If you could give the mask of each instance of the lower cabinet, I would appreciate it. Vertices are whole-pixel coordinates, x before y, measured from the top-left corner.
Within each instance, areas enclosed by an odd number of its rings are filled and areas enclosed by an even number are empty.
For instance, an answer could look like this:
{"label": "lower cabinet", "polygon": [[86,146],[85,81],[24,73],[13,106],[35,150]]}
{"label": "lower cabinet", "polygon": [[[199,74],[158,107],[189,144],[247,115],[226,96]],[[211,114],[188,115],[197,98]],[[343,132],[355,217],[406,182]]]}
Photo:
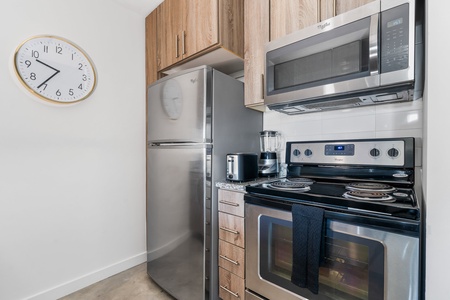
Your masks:
{"label": "lower cabinet", "polygon": [[241,192],[219,189],[218,193],[219,209],[219,251],[218,256],[219,274],[219,297],[224,300],[228,300],[245,299],[245,239],[244,216],[244,193]]}

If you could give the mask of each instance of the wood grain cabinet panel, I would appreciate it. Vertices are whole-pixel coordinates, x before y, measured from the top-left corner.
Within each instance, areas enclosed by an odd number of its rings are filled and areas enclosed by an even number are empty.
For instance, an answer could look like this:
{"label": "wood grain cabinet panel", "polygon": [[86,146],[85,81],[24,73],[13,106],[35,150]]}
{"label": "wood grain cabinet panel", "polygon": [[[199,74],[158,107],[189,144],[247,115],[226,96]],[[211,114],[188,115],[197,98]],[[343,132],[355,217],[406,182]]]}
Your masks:
{"label": "wood grain cabinet panel", "polygon": [[219,297],[224,300],[228,300],[245,299],[245,282],[238,276],[229,271],[219,267]]}
{"label": "wood grain cabinet panel", "polygon": [[220,211],[235,215],[242,217],[244,217],[244,193],[230,191],[224,190],[218,190],[218,207],[219,211]]}
{"label": "wood grain cabinet panel", "polygon": [[270,7],[269,0],[246,0],[244,6],[244,23],[245,27],[244,36],[244,73],[245,79],[244,92],[245,106],[264,111],[264,87],[265,45],[269,40],[270,18]]}
{"label": "wood grain cabinet panel", "polygon": [[146,53],[146,84],[147,86],[151,83],[157,80],[158,63],[157,58],[158,57],[157,52],[157,28],[156,30],[157,22],[157,12],[155,9],[152,13],[147,16],[145,21],[146,31],[145,41]]}
{"label": "wood grain cabinet panel", "polygon": [[244,26],[243,22],[244,0],[166,0],[157,7],[157,23],[158,43],[157,43],[159,59],[158,71],[164,70],[185,61],[199,56],[220,48],[223,48],[233,53],[237,56],[243,58],[244,36]]}
{"label": "wood grain cabinet panel", "polygon": [[220,240],[219,241],[219,266],[237,275],[242,278],[246,277],[245,276],[245,250],[230,243]]}
{"label": "wood grain cabinet panel", "polygon": [[244,218],[220,212],[219,211],[219,239],[223,240],[236,245],[243,248],[245,247],[245,239],[244,222]]}
{"label": "wood grain cabinet panel", "polygon": [[270,40],[274,40],[281,37],[319,22],[320,20],[320,15],[319,11],[318,0],[275,0],[270,2]]}
{"label": "wood grain cabinet panel", "polygon": [[320,5],[321,21],[338,15],[361,6],[370,3],[376,0],[320,0]]}

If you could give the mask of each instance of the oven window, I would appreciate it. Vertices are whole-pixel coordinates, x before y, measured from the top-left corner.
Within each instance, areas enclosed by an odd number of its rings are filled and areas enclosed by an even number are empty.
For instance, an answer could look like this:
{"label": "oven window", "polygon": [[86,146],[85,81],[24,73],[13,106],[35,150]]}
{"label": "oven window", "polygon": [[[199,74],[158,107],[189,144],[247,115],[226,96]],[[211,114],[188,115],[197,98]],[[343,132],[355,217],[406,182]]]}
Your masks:
{"label": "oven window", "polygon": [[342,300],[365,299],[369,300],[376,299],[383,299],[384,291],[384,245],[380,242],[338,232],[334,232],[329,229],[323,239],[322,259],[319,271],[319,294],[315,295],[305,288],[301,288],[291,283],[293,253],[292,252],[292,222],[264,216],[260,216],[260,274],[264,279],[310,299],[331,299]]}

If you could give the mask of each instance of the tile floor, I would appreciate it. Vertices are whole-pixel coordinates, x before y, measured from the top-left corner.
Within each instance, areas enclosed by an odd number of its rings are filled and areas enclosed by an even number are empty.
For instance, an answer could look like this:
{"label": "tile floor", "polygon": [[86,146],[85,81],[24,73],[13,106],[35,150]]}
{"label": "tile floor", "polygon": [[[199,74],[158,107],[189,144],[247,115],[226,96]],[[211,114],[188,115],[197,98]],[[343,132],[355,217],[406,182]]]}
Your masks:
{"label": "tile floor", "polygon": [[147,276],[146,269],[146,262],[137,266],[127,270],[94,284],[62,298],[60,300],[125,300],[175,300],[171,296],[166,293]]}

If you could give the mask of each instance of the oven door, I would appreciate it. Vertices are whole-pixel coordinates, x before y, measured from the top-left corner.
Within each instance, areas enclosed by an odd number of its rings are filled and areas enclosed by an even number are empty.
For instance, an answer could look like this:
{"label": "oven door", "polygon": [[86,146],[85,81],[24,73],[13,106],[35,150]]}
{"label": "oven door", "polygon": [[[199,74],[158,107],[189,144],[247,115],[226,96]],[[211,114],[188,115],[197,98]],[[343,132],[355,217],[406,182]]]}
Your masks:
{"label": "oven door", "polygon": [[323,257],[319,271],[319,294],[314,294],[305,288],[301,288],[291,282],[292,268],[292,219],[291,212],[252,204],[246,204],[246,266],[247,288],[269,299],[346,299],[419,299],[419,241],[418,237],[382,229],[358,223],[353,224],[346,221],[350,215],[339,213],[326,213],[326,228],[323,240]]}

